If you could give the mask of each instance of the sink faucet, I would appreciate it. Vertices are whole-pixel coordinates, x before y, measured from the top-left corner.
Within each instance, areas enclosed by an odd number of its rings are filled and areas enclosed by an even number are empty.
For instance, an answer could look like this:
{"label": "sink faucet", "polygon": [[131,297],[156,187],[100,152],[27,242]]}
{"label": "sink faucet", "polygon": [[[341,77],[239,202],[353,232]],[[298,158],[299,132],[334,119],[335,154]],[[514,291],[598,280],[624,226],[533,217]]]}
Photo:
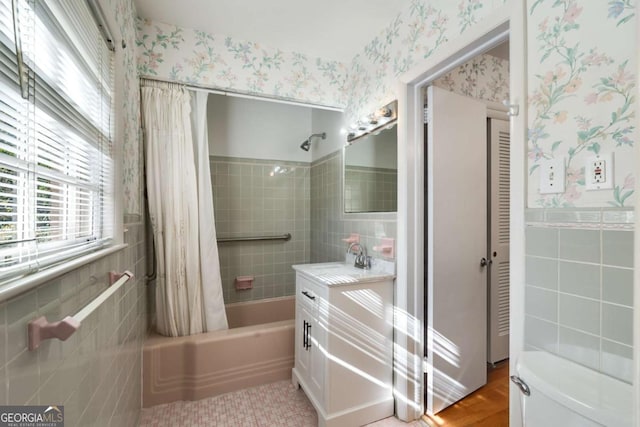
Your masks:
{"label": "sink faucet", "polygon": [[361,244],[357,242],[352,242],[349,246],[347,250],[347,254],[350,254],[355,247],[359,248],[357,253],[356,253],[354,265],[355,267],[363,269],[367,269],[371,268],[371,257],[366,255],[366,250]]}

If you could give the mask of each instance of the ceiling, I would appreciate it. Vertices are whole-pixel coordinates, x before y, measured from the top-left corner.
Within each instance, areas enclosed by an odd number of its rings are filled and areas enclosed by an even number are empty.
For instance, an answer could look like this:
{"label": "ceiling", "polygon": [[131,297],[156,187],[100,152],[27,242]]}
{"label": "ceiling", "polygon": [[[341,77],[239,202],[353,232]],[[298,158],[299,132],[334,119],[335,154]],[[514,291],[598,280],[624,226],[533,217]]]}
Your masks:
{"label": "ceiling", "polygon": [[198,0],[134,0],[138,14],[142,18],[177,25],[181,27],[197,29],[246,41],[258,42],[266,46],[303,53],[311,56],[348,62],[400,12],[409,6],[411,0],[324,0],[320,1],[302,0],[236,0],[232,1]]}

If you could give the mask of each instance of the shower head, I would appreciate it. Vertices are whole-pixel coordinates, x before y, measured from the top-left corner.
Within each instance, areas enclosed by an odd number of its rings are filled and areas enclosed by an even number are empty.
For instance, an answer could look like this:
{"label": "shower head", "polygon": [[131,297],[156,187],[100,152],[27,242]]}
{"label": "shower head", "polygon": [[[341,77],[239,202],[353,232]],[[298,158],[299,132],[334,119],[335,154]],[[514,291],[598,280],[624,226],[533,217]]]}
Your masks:
{"label": "shower head", "polygon": [[326,139],[326,133],[325,132],[321,133],[313,134],[299,146],[299,147],[305,151],[309,151],[312,138],[316,137],[320,137],[322,140]]}

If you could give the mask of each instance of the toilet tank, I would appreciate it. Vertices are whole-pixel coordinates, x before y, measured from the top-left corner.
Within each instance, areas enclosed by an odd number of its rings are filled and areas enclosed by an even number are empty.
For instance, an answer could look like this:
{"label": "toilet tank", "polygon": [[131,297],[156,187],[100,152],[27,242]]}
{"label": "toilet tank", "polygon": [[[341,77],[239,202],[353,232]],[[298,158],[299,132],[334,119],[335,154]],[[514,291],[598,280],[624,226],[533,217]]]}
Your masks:
{"label": "toilet tank", "polygon": [[538,351],[522,352],[517,364],[518,377],[529,387],[530,395],[521,394],[521,399],[524,427],[632,427],[632,401],[633,391],[631,385],[546,352]]}

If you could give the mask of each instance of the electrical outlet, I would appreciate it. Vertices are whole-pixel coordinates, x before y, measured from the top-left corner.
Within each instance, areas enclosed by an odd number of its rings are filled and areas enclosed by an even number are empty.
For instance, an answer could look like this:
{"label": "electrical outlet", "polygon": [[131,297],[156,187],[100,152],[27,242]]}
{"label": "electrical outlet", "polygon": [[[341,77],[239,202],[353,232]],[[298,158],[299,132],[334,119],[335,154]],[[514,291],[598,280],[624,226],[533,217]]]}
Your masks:
{"label": "electrical outlet", "polygon": [[563,158],[558,158],[554,159],[546,159],[541,161],[540,168],[540,194],[545,194],[564,193],[565,189],[565,166]]}
{"label": "electrical outlet", "polygon": [[601,154],[588,158],[585,164],[585,181],[587,190],[594,190],[613,189],[613,156],[611,152],[606,154]]}
{"label": "electrical outlet", "polygon": [[606,182],[606,162],[602,160],[595,160],[592,165],[592,170],[591,172],[592,176],[591,178],[593,183],[601,184]]}

